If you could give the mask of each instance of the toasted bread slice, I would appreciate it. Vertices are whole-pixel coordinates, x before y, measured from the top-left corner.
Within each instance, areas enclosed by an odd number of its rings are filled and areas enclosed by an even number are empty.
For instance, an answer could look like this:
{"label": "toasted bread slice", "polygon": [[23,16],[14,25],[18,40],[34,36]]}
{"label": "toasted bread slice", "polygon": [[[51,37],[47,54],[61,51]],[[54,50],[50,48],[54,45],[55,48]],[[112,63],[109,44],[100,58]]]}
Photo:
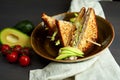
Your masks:
{"label": "toasted bread slice", "polygon": [[69,44],[72,38],[73,33],[75,29],[75,27],[72,23],[65,21],[60,20],[56,20],[56,24],[58,29],[58,33],[60,38],[60,40],[63,46],[69,46]]}
{"label": "toasted bread slice", "polygon": [[52,30],[52,32],[56,31],[56,19],[52,17],[47,15],[44,13],[43,13],[41,17],[44,22],[49,29],[51,33]]}
{"label": "toasted bread slice", "polygon": [[89,7],[85,15],[85,19],[82,30],[81,35],[79,37],[78,48],[84,52],[89,51],[89,49],[95,44],[91,43],[92,40],[92,42],[96,42],[96,41],[98,37],[98,32],[96,20],[96,17],[94,9],[90,8]]}

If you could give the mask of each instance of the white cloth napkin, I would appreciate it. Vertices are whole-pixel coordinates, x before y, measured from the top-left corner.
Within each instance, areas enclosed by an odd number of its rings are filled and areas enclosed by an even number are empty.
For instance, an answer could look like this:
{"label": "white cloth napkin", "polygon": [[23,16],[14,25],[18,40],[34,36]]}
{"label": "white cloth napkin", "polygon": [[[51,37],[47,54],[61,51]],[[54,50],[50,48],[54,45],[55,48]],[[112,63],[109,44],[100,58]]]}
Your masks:
{"label": "white cloth napkin", "polygon": [[[40,69],[30,70],[29,80],[120,80],[120,69],[118,65],[114,59],[108,48],[103,51],[102,51],[100,55],[95,57],[95,58],[85,61],[76,63],[60,63],[52,62],[45,67],[46,68]],[[97,15],[99,15],[105,18],[104,13],[101,6],[97,0],[72,0],[71,5],[69,11],[73,12],[74,11],[79,11],[82,6],[83,8],[83,6],[87,8],[90,7],[94,8]]]}

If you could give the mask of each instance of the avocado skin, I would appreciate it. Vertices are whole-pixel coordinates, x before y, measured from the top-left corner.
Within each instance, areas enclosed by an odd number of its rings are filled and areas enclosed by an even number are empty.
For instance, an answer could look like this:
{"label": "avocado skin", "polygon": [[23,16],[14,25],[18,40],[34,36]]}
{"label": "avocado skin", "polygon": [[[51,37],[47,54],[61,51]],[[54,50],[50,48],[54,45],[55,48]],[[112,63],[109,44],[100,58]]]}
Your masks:
{"label": "avocado skin", "polygon": [[21,31],[22,32],[30,36],[35,26],[34,25],[31,21],[27,20],[24,20],[19,22],[14,26],[12,27],[14,28]]}
{"label": "avocado skin", "polygon": [[[10,27],[7,27],[3,29],[0,31],[0,43],[3,44],[8,44],[10,46],[21,45],[23,47],[30,47],[31,49],[30,38],[27,34],[26,34],[14,28]],[[14,43],[7,40],[7,36],[10,35],[15,35],[18,39],[18,41]]]}

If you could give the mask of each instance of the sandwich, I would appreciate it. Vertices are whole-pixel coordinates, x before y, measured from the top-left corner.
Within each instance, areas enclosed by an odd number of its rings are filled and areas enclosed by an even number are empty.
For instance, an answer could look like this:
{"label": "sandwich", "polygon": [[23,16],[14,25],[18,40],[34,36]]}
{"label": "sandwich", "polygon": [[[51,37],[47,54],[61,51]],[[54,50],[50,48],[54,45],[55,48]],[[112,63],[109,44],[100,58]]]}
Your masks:
{"label": "sandwich", "polygon": [[85,52],[89,51],[93,45],[99,45],[99,46],[101,45],[97,44],[98,35],[98,31],[97,27],[96,18],[95,12],[93,8],[88,8],[87,12],[84,7],[83,7],[79,13],[77,18],[75,20],[73,24],[75,25],[77,29],[76,30],[71,41],[70,46],[72,46],[76,47],[82,51]]}
{"label": "sandwich", "polygon": [[69,46],[72,39],[72,36],[76,28],[75,25],[72,24],[72,23],[65,21],[60,20],[56,20],[56,23],[58,31],[59,38],[62,45],[62,46],[66,47],[64,46]]}
{"label": "sandwich", "polygon": [[[80,12],[74,14],[78,14],[73,18],[72,18],[68,21],[62,20],[58,20],[45,14],[44,12],[42,15],[42,19],[46,26],[47,27],[48,27],[49,32],[52,33],[51,38],[52,40],[57,42],[59,39],[59,43],[63,46],[62,47],[68,47],[66,48],[70,47],[69,51],[66,52],[70,53],[69,52],[71,48],[71,47],[79,49],[80,51],[85,53],[87,52],[95,45],[102,46],[98,43],[97,42],[98,36],[98,32],[96,18],[95,12],[93,8],[88,8],[87,11],[85,7],[84,7],[82,8],[81,8]],[[76,52],[75,51],[73,51],[77,49],[72,49],[72,52]],[[54,39],[52,39],[53,37],[54,35]],[[63,49],[65,50],[67,48]],[[72,55],[68,54],[70,55],[69,57]],[[77,54],[72,54],[75,55]],[[62,58],[63,60],[63,55]],[[68,58],[68,55],[67,56]]]}
{"label": "sandwich", "polygon": [[[42,15],[42,19],[49,31],[50,32],[49,35],[50,37],[51,35],[50,39],[51,37],[51,40],[55,42],[55,45],[59,45],[58,42],[61,43],[62,46],[69,46],[69,44],[72,38],[71,33],[74,32],[75,28],[75,27],[76,26],[71,23],[67,21],[62,20],[58,20],[45,14],[44,12]],[[52,35],[51,34],[52,32]]]}

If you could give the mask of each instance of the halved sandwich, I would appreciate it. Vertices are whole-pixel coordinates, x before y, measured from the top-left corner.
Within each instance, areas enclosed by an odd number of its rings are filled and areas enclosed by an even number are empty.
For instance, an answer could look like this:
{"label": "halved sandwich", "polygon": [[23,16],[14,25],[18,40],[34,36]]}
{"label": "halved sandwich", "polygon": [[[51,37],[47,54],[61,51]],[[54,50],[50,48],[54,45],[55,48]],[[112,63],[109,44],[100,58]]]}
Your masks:
{"label": "halved sandwich", "polygon": [[[96,18],[95,12],[93,8],[88,8],[86,12],[86,9],[83,7],[80,11],[79,13],[78,11],[78,16],[76,17],[75,18],[73,23],[69,21],[59,20],[56,19],[45,14],[42,15],[42,19],[46,25],[52,33],[54,36],[55,38],[57,35],[57,41],[58,39],[60,40],[60,44],[64,47],[68,46],[72,47],[77,48],[83,52],[87,52],[93,45],[99,45],[99,46],[101,45],[96,42],[98,38],[98,31],[97,27]],[[55,36],[54,33],[56,32],[57,32]]]}
{"label": "halved sandwich", "polygon": [[56,42],[60,41],[61,45],[64,46],[69,46],[69,44],[71,40],[72,36],[71,37],[72,33],[73,31],[74,33],[75,27],[72,23],[71,23],[67,21],[59,20],[56,19],[47,15],[44,13],[42,15],[42,19],[44,22],[46,26],[47,27],[48,27],[50,34],[52,33],[51,39],[53,40],[51,41],[56,41]]}
{"label": "halved sandwich", "polygon": [[72,36],[76,28],[75,25],[74,25],[71,23],[66,21],[60,20],[56,20],[56,23],[58,31],[59,38],[62,45],[63,46],[69,46],[71,39],[72,41]]}
{"label": "halved sandwich", "polygon": [[83,7],[80,12],[78,16],[73,24],[77,27],[77,30],[76,30],[74,35],[70,44],[71,46],[79,48],[81,51],[86,52],[95,44],[98,45],[100,45],[96,43],[98,42],[96,42],[98,38],[98,32],[96,20],[96,16],[93,8],[88,8],[87,12],[86,10],[85,12],[85,8]]}

